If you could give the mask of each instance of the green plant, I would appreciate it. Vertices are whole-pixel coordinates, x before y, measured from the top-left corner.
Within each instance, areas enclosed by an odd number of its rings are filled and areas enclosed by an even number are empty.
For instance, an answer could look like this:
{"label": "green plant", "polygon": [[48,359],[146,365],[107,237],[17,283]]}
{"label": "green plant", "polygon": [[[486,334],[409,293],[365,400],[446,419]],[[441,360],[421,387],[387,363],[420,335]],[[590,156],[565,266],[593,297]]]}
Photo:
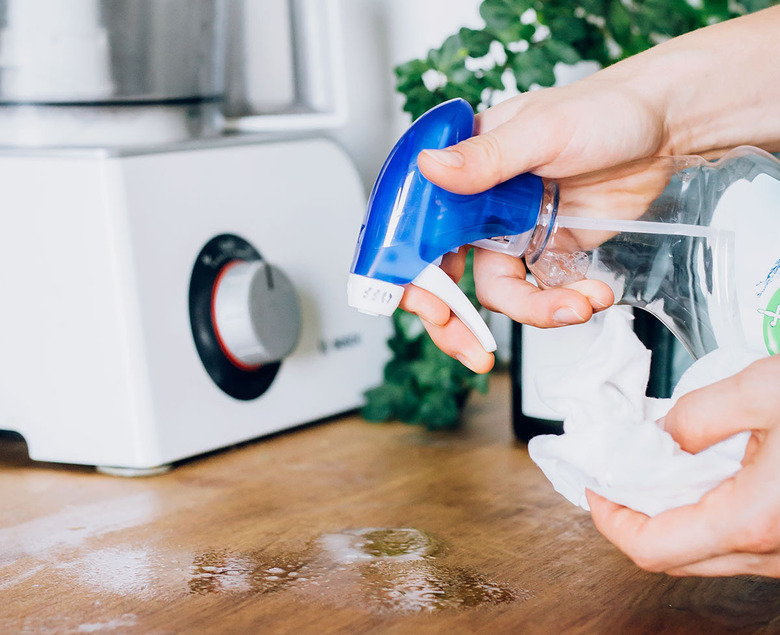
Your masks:
{"label": "green plant", "polygon": [[[362,411],[364,417],[370,421],[384,421],[397,418],[404,422],[424,425],[429,429],[442,429],[451,428],[459,424],[462,408],[471,390],[475,389],[484,393],[488,388],[488,375],[478,375],[469,370],[460,363],[441,352],[427,335],[416,316],[397,310],[392,317],[394,332],[388,343],[393,356],[384,368],[384,383],[366,392],[367,402]],[[473,280],[467,265],[467,272],[460,284],[471,301],[476,304]]]}
{"label": "green plant", "polygon": [[490,106],[497,93],[507,88],[523,92],[538,86],[552,86],[555,82],[555,66],[559,63],[570,65],[582,61],[594,61],[603,67],[647,49],[664,40],[710,24],[776,4],[776,0],[744,0],[738,3],[720,0],[486,0],[480,5],[480,13],[485,22],[484,29],[462,28],[422,59],[416,59],[396,67],[397,89],[406,98],[404,109],[416,118],[435,105],[455,97],[463,97],[478,111]]}
{"label": "green plant", "polygon": [[[479,9],[486,26],[481,29],[462,28],[422,58],[396,66],[397,89],[405,98],[404,110],[416,118],[440,103],[456,97],[464,98],[479,112],[501,99],[504,91],[524,91],[554,85],[556,64],[571,65],[581,61],[592,61],[603,67],[647,49],[664,40],[712,23],[775,5],[778,0],[743,0],[739,3],[726,0],[484,0]],[[368,392],[363,415],[371,421],[396,419],[433,428],[453,427],[460,422],[461,408],[471,389],[487,391],[487,376],[475,375],[439,351],[412,316],[397,311],[393,318],[394,334],[388,342],[394,356],[386,366],[384,383]],[[460,285],[472,301],[477,302],[468,265]]]}

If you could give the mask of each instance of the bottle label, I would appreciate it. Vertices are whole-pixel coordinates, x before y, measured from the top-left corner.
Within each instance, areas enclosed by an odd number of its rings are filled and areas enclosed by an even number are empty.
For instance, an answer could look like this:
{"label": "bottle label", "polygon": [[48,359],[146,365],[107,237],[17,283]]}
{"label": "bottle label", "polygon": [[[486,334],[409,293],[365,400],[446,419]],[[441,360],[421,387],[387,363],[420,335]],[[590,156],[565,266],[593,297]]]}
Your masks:
{"label": "bottle label", "polygon": [[[732,232],[734,237],[733,272],[739,316],[747,346],[753,350],[774,354],[780,351],[780,181],[767,174],[762,174],[750,181],[743,179],[731,184],[721,198],[713,216],[713,227]],[[719,332],[718,337],[719,343],[729,343],[734,340]]]}
{"label": "bottle label", "polygon": [[767,351],[772,355],[780,353],[780,288],[773,295],[765,309],[759,311],[763,316],[763,331],[764,339]]}

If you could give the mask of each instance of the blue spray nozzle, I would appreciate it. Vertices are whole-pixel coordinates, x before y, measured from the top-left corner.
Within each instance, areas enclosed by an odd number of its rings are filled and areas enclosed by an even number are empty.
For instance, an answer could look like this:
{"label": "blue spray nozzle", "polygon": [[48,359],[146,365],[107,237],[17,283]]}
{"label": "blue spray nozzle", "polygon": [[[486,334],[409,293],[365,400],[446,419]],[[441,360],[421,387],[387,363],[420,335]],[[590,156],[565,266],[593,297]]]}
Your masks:
{"label": "blue spray nozzle", "polygon": [[418,171],[417,158],[421,150],[445,148],[473,136],[474,116],[471,106],[464,99],[454,99],[432,109],[415,121],[391,151],[374,185],[361,231],[351,273],[401,285],[409,283],[429,264],[434,263],[447,252],[478,240],[499,236],[520,234],[530,230],[536,225],[543,194],[543,185],[540,178],[531,174],[523,174],[482,193],[471,195],[454,194],[431,183]]}
{"label": "blue spray nozzle", "polygon": [[403,293],[403,285],[413,282],[440,297],[470,328],[488,350],[494,350],[495,342],[477,312],[451,280],[435,266],[443,255],[464,245],[496,237],[530,235],[538,220],[544,194],[544,186],[540,178],[531,174],[522,174],[481,193],[470,195],[455,194],[433,184],[421,174],[416,161],[420,152],[427,149],[444,149],[471,137],[474,130],[474,112],[464,99],[454,99],[432,109],[415,121],[391,151],[374,185],[358,240],[348,290],[350,304],[368,313],[389,315],[397,307]]}

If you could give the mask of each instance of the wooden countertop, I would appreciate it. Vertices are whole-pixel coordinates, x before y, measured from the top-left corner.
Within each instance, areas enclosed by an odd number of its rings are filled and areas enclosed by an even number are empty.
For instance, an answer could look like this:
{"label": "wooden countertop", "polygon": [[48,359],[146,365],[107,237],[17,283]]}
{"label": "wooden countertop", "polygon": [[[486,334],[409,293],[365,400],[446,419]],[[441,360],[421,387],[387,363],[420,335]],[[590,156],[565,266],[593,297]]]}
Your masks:
{"label": "wooden countertop", "polygon": [[186,462],[167,474],[138,480],[104,476],[87,469],[30,463],[21,442],[0,439],[0,633],[530,633],[780,633],[780,581],[761,578],[679,579],[640,571],[596,532],[588,515],[558,496],[510,433],[508,378],[495,376],[490,395],[471,399],[464,429],[454,433],[433,433],[401,424],[375,425],[349,416]]}

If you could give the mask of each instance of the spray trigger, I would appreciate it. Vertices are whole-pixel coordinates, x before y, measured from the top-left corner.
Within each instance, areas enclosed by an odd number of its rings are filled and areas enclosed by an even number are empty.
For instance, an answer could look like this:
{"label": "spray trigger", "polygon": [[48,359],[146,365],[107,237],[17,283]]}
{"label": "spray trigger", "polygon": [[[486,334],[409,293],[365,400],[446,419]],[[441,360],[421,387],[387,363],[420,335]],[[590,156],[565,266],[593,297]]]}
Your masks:
{"label": "spray trigger", "polygon": [[495,340],[487,325],[477,310],[471,303],[463,292],[457,285],[445,272],[435,265],[428,265],[413,279],[412,284],[424,289],[437,297],[450,307],[453,312],[469,329],[477,338],[484,349],[488,352],[494,352],[497,348]]}

